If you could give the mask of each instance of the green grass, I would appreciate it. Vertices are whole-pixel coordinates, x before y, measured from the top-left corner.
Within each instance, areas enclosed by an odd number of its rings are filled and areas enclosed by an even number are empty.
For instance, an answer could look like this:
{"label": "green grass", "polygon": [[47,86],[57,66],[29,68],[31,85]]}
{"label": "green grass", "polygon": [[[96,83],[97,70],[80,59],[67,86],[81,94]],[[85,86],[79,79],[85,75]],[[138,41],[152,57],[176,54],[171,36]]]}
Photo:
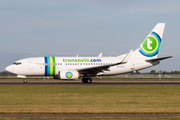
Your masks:
{"label": "green grass", "polygon": [[110,117],[105,118],[99,117],[95,117],[97,118],[0,118],[0,120],[179,120],[180,118],[180,117],[169,117],[155,118],[139,118],[139,117],[137,118],[133,118],[135,117],[131,118],[125,118],[127,117],[117,118],[112,117],[108,118]]}
{"label": "green grass", "polygon": [[153,86],[0,86],[0,113],[3,114],[63,114],[180,114],[180,86],[163,86],[155,85]]}

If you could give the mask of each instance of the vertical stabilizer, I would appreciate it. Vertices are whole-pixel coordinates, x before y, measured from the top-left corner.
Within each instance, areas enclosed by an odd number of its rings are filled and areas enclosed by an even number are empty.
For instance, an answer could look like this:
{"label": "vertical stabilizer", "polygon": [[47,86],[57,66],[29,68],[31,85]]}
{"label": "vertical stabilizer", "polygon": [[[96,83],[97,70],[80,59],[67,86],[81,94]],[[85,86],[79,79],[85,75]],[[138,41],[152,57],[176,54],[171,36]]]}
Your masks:
{"label": "vertical stabilizer", "polygon": [[141,44],[139,47],[140,48],[136,50],[135,49],[134,54],[139,57],[152,58],[157,58],[157,57],[159,50],[163,34],[165,26],[165,23],[158,23],[150,33]]}

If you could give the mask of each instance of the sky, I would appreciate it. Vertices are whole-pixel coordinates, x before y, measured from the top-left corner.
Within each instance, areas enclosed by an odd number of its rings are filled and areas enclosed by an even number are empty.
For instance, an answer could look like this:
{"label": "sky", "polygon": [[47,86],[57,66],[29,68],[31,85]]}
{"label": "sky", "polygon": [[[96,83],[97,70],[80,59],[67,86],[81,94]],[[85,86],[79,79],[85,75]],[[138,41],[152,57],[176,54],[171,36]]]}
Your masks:
{"label": "sky", "polygon": [[180,25],[180,0],[0,0],[0,72],[5,70],[5,67],[20,59],[31,57],[56,56],[76,56],[77,54],[81,57],[94,56],[98,56],[101,52],[105,56],[117,56],[129,52],[130,49],[136,50],[156,24],[161,22],[166,23],[165,29],[158,57],[170,56],[171,55],[175,57],[162,61],[159,65],[140,71],[141,72],[148,72],[152,70],[172,71],[176,70],[180,70],[180,56],[179,52],[180,50],[179,43],[180,40],[178,36]]}

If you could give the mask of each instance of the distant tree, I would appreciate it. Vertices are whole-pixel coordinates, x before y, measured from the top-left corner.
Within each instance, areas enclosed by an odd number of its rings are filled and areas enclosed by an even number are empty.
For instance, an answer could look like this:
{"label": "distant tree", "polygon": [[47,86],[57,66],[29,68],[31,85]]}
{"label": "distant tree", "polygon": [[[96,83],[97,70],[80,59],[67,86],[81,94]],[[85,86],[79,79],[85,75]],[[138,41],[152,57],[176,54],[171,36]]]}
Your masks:
{"label": "distant tree", "polygon": [[176,72],[172,71],[171,70],[170,74],[174,74]]}
{"label": "distant tree", "polygon": [[9,72],[5,71],[1,72],[0,71],[0,76],[14,76],[16,75]]}
{"label": "distant tree", "polygon": [[169,72],[165,71],[163,71],[162,74],[169,74]]}
{"label": "distant tree", "polygon": [[156,71],[155,70],[151,70],[150,73],[151,74],[156,74]]}

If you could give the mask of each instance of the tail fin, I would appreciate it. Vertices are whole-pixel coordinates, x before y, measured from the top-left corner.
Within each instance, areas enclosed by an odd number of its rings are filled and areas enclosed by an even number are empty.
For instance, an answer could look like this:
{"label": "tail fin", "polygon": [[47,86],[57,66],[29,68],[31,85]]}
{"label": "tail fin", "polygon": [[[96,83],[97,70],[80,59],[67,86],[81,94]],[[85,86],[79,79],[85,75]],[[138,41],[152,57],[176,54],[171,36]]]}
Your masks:
{"label": "tail fin", "polygon": [[[137,54],[136,55],[140,56],[141,55],[141,57],[156,58],[157,58],[161,42],[162,37],[163,35],[165,24],[166,23],[158,23],[150,33],[141,44],[139,47],[139,49],[138,49],[135,51],[133,51]],[[138,51],[140,54],[137,53]]]}

